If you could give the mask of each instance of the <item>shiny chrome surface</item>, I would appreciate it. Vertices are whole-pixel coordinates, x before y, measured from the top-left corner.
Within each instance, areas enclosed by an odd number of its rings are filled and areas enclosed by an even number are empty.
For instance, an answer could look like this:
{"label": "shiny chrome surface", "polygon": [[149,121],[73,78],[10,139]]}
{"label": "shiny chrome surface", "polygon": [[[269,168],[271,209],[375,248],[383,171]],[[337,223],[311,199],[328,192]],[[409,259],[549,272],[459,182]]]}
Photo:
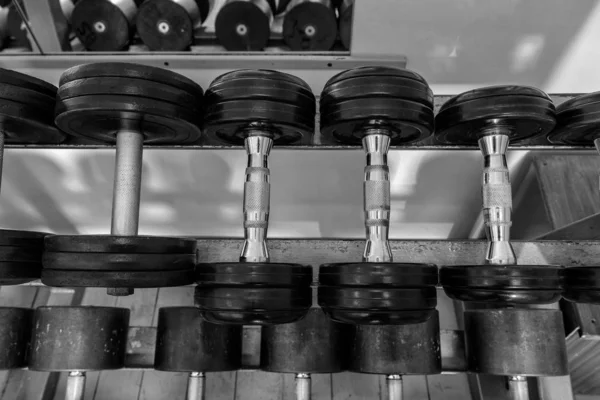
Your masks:
{"label": "shiny chrome surface", "polygon": [[191,372],[188,379],[188,383],[186,396],[186,400],[205,400],[205,374],[201,372]]}
{"label": "shiny chrome surface", "polygon": [[311,378],[310,374],[306,373],[299,373],[295,375],[296,389],[296,400],[311,400]]}
{"label": "shiny chrome surface", "polygon": [[522,376],[512,376],[508,378],[508,389],[509,395],[511,400],[529,400],[528,383],[526,377]]}
{"label": "shiny chrome surface", "polygon": [[403,400],[403,384],[401,375],[386,375],[386,381],[388,393],[388,400]]}
{"label": "shiny chrome surface", "polygon": [[65,397],[66,400],[83,400],[85,391],[85,387],[86,375],[84,371],[70,371],[67,378]]}

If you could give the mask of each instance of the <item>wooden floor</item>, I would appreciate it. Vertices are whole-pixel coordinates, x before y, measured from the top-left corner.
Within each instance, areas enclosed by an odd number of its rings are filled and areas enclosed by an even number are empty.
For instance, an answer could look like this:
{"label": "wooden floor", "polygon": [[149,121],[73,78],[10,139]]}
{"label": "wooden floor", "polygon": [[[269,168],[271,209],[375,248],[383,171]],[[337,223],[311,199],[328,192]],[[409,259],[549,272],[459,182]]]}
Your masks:
{"label": "wooden floor", "polygon": [[[131,309],[130,326],[155,326],[159,307],[187,305],[193,305],[193,291],[192,287],[136,290],[133,296],[119,298],[107,296],[104,289],[89,289],[79,292],[30,287],[1,287],[0,292],[0,305],[11,306],[36,307],[42,305],[96,305],[126,307]],[[185,399],[187,374],[150,371],[119,370],[115,371],[88,372],[85,398],[100,400],[128,399],[145,400]],[[279,374],[246,370],[242,371],[207,374],[207,400],[290,400],[294,398],[294,376],[290,374]],[[312,400],[377,399],[387,400],[384,376],[349,373],[312,375]],[[64,399],[66,378],[66,373],[46,373],[19,370],[0,373],[0,400],[41,400]],[[411,400],[470,400],[466,375],[408,376],[404,378],[404,388],[405,398]],[[457,329],[452,302],[440,292],[439,309],[442,329]]]}

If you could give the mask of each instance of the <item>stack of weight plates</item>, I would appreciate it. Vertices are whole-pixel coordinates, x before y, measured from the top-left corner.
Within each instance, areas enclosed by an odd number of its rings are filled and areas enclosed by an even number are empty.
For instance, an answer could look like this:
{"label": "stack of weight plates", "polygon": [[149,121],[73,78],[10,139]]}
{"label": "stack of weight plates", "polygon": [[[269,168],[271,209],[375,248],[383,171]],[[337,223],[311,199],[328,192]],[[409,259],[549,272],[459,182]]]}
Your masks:
{"label": "stack of weight plates", "polygon": [[137,236],[125,237],[104,235],[67,236],[55,235],[46,238],[43,260],[44,268],[42,275],[42,282],[50,286],[86,287],[135,288],[177,286],[188,284],[193,280],[193,271],[195,264],[196,243],[192,240],[172,238]]}
{"label": "stack of weight plates", "polygon": [[14,285],[28,282],[40,278],[42,267],[42,256],[44,245],[44,238],[46,234],[38,232],[34,232],[5,230],[0,230],[0,285]]}

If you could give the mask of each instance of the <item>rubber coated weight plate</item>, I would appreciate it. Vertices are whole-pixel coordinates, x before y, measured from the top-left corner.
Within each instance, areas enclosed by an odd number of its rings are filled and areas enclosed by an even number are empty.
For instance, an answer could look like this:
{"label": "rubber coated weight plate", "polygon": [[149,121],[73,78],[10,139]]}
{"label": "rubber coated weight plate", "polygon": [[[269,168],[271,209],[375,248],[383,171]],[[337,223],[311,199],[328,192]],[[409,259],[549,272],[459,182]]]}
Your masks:
{"label": "rubber coated weight plate", "polygon": [[44,269],[41,277],[42,283],[48,286],[65,287],[100,287],[117,288],[121,287],[130,288],[150,288],[180,286],[188,285],[194,282],[194,275],[192,269],[178,270],[148,271],[88,271]]}
{"label": "rubber coated weight plate", "polygon": [[194,29],[203,22],[208,14],[209,5],[208,0],[178,2],[174,0],[147,0],[141,4],[136,19],[137,32],[144,43],[153,51],[182,51],[187,49],[192,45],[194,37]]}
{"label": "rubber coated weight plate", "polygon": [[121,129],[126,128],[138,130],[144,135],[144,144],[186,144],[195,142],[199,139],[201,132],[199,127],[200,115],[178,106],[166,102],[129,96],[109,95],[96,95],[92,96],[82,96],[57,102],[55,123],[60,129],[69,134],[116,144],[116,135]]}
{"label": "rubber coated weight plate", "polygon": [[494,303],[508,305],[521,305],[548,304],[556,302],[561,298],[562,288],[548,289],[491,289],[484,287],[451,287],[445,286],[444,291],[449,297],[456,300],[467,302],[479,302]]}
{"label": "rubber coated weight plate", "polygon": [[600,304],[600,290],[596,289],[586,289],[574,288],[566,287],[562,294],[563,298],[569,301],[579,303]]}
{"label": "rubber coated weight plate", "polygon": [[201,87],[193,81],[182,75],[165,69],[137,64],[129,63],[93,63],[89,64],[84,64],[70,68],[63,72],[60,78],[59,85],[61,86],[71,81],[87,78],[108,77],[113,77],[141,79],[172,86],[185,91],[197,97],[201,102],[203,95],[203,91]]}
{"label": "rubber coated weight plate", "polygon": [[205,286],[218,286],[287,287],[308,287],[312,282],[312,267],[297,264],[279,263],[207,263],[205,264],[198,264],[196,268],[196,281],[198,285]]}
{"label": "rubber coated weight plate", "polygon": [[4,140],[6,144],[56,144],[60,143],[65,139],[65,135],[56,129],[52,122],[52,109],[44,110],[35,107],[31,107],[11,100],[3,99],[0,102],[0,123],[1,129],[5,136]]}
{"label": "rubber coated weight plate", "polygon": [[29,366],[30,370],[45,371],[70,371],[75,370],[82,371],[120,369],[124,366],[130,311],[124,308],[100,307],[56,307],[50,306],[37,308],[34,313],[34,321]]}
{"label": "rubber coated weight plate", "polygon": [[311,306],[312,296],[311,287],[297,288],[251,288],[229,287],[211,287],[197,286],[195,290],[195,305],[203,311],[203,316],[208,322],[221,323],[255,325],[288,323],[296,321],[303,317]]}
{"label": "rubber coated weight plate", "polygon": [[0,99],[4,99],[21,103],[22,104],[33,108],[37,108],[46,113],[51,114],[53,111],[56,99],[45,94],[32,90],[8,84],[0,84]]}
{"label": "rubber coated weight plate", "polygon": [[508,266],[496,265],[474,265],[470,266],[451,266],[443,267],[440,271],[440,282],[443,287],[465,287],[499,289],[545,289],[560,290],[563,283],[563,267],[550,265],[546,266],[536,265],[512,265]]}
{"label": "rubber coated weight plate", "polygon": [[[107,0],[78,0],[75,4],[71,16],[71,24],[73,30],[85,48],[92,51],[116,51],[125,49],[129,44],[133,30],[127,17],[123,11],[113,1]],[[134,0],[130,0],[132,4]]]}
{"label": "rubber coated weight plate", "polygon": [[565,280],[563,296],[566,299],[573,302],[581,303],[600,304],[600,267],[590,266],[585,267],[570,267],[565,269]]}
{"label": "rubber coated weight plate", "polygon": [[34,247],[38,247],[43,250],[44,242],[44,238],[48,235],[47,233],[30,231],[8,230],[0,229],[0,246],[13,246]]}
{"label": "rubber coated weight plate", "polygon": [[339,10],[339,31],[340,39],[344,47],[348,50],[350,50],[352,34],[353,10],[354,0],[344,0]]}
{"label": "rubber coated weight plate", "polygon": [[539,89],[523,86],[492,86],[463,93],[447,101],[441,108],[436,118],[436,138],[440,143],[476,145],[482,129],[497,126],[508,128],[510,132],[510,141],[515,142],[524,139],[548,134],[554,127],[556,123],[555,108],[549,96]]}
{"label": "rubber coated weight plate", "polygon": [[253,1],[244,1],[228,0],[220,10],[217,15],[215,21],[215,31],[218,41],[226,50],[233,51],[262,51],[266,46],[270,36],[270,27],[272,20],[272,11],[267,2],[263,0]]}
{"label": "rubber coated weight plate", "polygon": [[40,263],[42,255],[43,250],[43,246],[0,246],[0,262],[9,262],[16,263],[20,262],[27,263]]}
{"label": "rubber coated weight plate", "polygon": [[86,235],[48,235],[44,241],[45,251],[50,252],[98,253],[119,253],[142,254],[188,254],[195,253],[196,249],[196,241],[192,239],[187,239],[171,237],[137,236]]}
{"label": "rubber coated weight plate", "polygon": [[41,261],[29,263],[21,262],[0,262],[0,286],[17,285],[32,281],[40,278],[42,268]]}
{"label": "rubber coated weight plate", "polygon": [[171,103],[178,106],[184,107],[192,112],[201,113],[202,103],[196,99],[198,98],[188,92],[169,85],[141,79],[113,77],[98,77],[94,78],[85,78],[68,82],[59,87],[58,96],[60,100],[81,96],[96,95],[125,95],[157,100]]}
{"label": "rubber coated weight plate", "polygon": [[26,367],[31,335],[33,310],[24,308],[4,307],[0,307],[0,321],[3,321],[0,325],[0,370],[6,370]]}
{"label": "rubber coated weight plate", "polygon": [[43,80],[8,69],[0,68],[0,83],[11,85],[25,89],[31,90],[47,96],[51,98],[56,98],[57,88],[53,85]]}
{"label": "rubber coated weight plate", "polygon": [[354,326],[333,322],[321,309],[311,308],[304,318],[296,322],[263,327],[261,332],[260,359],[260,369],[271,372],[290,373],[302,372],[307,373],[333,373],[340,372],[346,369],[349,357],[348,347]]}
{"label": "rubber coated weight plate", "polygon": [[283,22],[283,38],[286,44],[294,51],[326,51],[331,49],[335,42],[337,35],[337,24],[335,12],[327,0],[316,1],[312,0],[296,1],[294,6],[286,11]]}
{"label": "rubber coated weight plate", "polygon": [[154,368],[161,371],[186,372],[211,372],[236,370],[241,368],[242,344],[242,326],[214,324],[204,321],[200,309],[193,307],[168,307],[159,309]]}
{"label": "rubber coated weight plate", "polygon": [[439,316],[437,311],[433,311],[432,316],[427,321],[415,324],[401,326],[395,325],[357,325],[350,350],[352,355],[349,370],[354,372],[389,375],[417,374],[422,375],[441,373],[440,333],[439,324]]}
{"label": "rubber coated weight plate", "polygon": [[438,270],[435,265],[427,264],[391,263],[339,263],[335,264],[325,264],[320,267],[319,272],[319,284],[326,286],[363,286],[380,287],[382,286],[405,287],[437,286],[438,282]]}
{"label": "rubber coated weight plate", "polygon": [[44,252],[42,262],[45,269],[73,270],[92,271],[159,271],[176,270],[193,269],[195,264],[196,258],[196,254],[132,254],[110,253],[62,253]]}
{"label": "rubber coated weight plate", "polygon": [[548,135],[548,139],[554,143],[572,145],[592,145],[594,140],[598,137],[598,128],[600,125],[600,91],[579,96],[566,101],[557,107],[557,128]]}

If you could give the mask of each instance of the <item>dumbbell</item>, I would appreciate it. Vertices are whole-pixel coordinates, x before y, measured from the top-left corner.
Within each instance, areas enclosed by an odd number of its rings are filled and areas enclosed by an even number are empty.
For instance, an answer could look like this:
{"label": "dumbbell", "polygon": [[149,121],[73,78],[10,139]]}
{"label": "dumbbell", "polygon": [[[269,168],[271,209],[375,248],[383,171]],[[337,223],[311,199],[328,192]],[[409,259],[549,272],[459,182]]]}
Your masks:
{"label": "dumbbell", "polygon": [[120,369],[124,367],[130,311],[124,308],[102,307],[62,307],[49,306],[36,308],[34,315],[31,349],[29,357],[29,369],[36,371],[68,371],[65,399],[70,400],[83,400],[85,389],[86,372],[91,371]]}
{"label": "dumbbell", "polygon": [[248,158],[245,176],[243,210],[244,241],[238,262],[203,263],[197,266],[195,304],[203,310],[205,319],[212,322],[247,324],[272,324],[293,322],[304,316],[311,304],[312,267],[290,263],[269,263],[269,253],[266,242],[270,207],[270,173],[268,165],[268,157],[273,144],[288,144],[310,139],[314,133],[315,113],[315,98],[307,84],[299,78],[281,72],[266,70],[239,70],[222,75],[212,82],[205,95],[205,134],[230,144],[238,145],[244,144]]}
{"label": "dumbbell", "polygon": [[[53,124],[53,112],[55,105],[56,87],[42,80],[7,69],[0,69],[0,177],[2,172],[2,165],[4,153],[4,144],[57,144],[65,140],[65,135],[58,131]],[[43,240],[46,233],[36,232],[0,229],[0,285],[13,285],[28,282],[39,278],[42,267]]]}
{"label": "dumbbell", "polygon": [[226,50],[233,51],[258,51],[263,50],[266,46],[270,37],[271,27],[273,20],[273,12],[272,3],[266,0],[225,0],[215,19],[215,31],[218,41]]}
{"label": "dumbbell", "polygon": [[117,51],[126,49],[130,44],[135,28],[135,20],[140,0],[74,0],[73,8],[69,10],[70,14],[69,21],[73,31],[87,51]]}
{"label": "dumbbell", "polygon": [[194,307],[168,307],[159,309],[157,332],[157,337],[154,366],[157,371],[189,372],[187,395],[187,400],[199,400],[204,399],[205,391],[205,373],[210,372],[238,370],[241,366],[242,340],[242,326],[212,324],[203,320],[200,310]]}
{"label": "dumbbell", "polygon": [[116,153],[111,228],[111,235],[56,235],[47,237],[43,263],[42,282],[48,286],[93,287],[107,287],[110,295],[127,295],[133,293],[133,288],[177,286],[193,283],[196,245],[194,240],[164,237],[138,236],[143,144],[172,144],[185,145],[196,141],[200,135],[200,121],[203,91],[197,84],[178,74],[163,69],[133,64],[115,63],[97,63],[77,66],[66,71],[61,75],[55,117],[56,126],[68,134],[116,145]]}
{"label": "dumbbell", "polygon": [[[564,102],[557,107],[557,126],[547,137],[552,143],[576,146],[588,146],[592,144],[600,151],[600,92],[593,92],[584,95],[578,96]],[[584,266],[582,267],[570,267],[565,269],[565,278],[563,296],[567,300],[580,303],[600,304],[600,266]]]}
{"label": "dumbbell", "polygon": [[347,369],[349,357],[348,349],[349,339],[352,335],[352,326],[334,322],[320,308],[311,308],[305,317],[296,322],[286,324],[266,326],[262,327],[260,366],[262,370],[280,373],[294,373],[296,382],[296,400],[311,400],[311,374],[334,373],[343,371]]}
{"label": "dumbbell", "polygon": [[141,5],[137,14],[136,21],[137,32],[144,43],[151,51],[180,51],[188,49],[193,43],[195,29],[201,26],[209,12],[209,0],[146,0]]}
{"label": "dumbbell", "polygon": [[340,5],[338,9],[339,20],[339,25],[340,39],[344,47],[349,50],[351,45],[352,30],[353,22],[353,16],[354,0],[343,0]]}
{"label": "dumbbell", "polygon": [[468,367],[471,372],[508,376],[508,386],[513,398],[523,399],[528,397],[526,376],[551,376],[568,374],[561,311],[548,309],[527,309],[528,306],[554,303],[560,299],[563,274],[563,267],[548,265],[518,265],[510,240],[512,197],[506,155],[508,143],[547,134],[555,126],[555,109],[551,99],[542,91],[532,87],[516,86],[496,86],[469,91],[452,98],[443,105],[436,118],[436,139],[443,144],[479,145],[484,158],[482,189],[484,223],[488,244],[484,262],[478,265],[448,266],[440,268],[440,280],[446,293],[452,298],[459,301],[491,304],[492,309],[464,311],[465,336]]}
{"label": "dumbbell", "polygon": [[[366,154],[364,193],[365,226],[367,239],[362,262],[321,265],[319,273],[318,301],[325,312],[334,320],[357,325],[353,343],[350,370],[357,372],[387,374],[390,398],[398,398],[401,394],[401,375],[415,373],[440,373],[439,334],[436,293],[438,274],[436,265],[393,263],[388,237],[390,210],[390,188],[387,155],[390,145],[401,145],[428,137],[433,132],[433,95],[427,83],[419,74],[403,69],[379,67],[361,67],[340,73],[327,82],[320,98],[321,134],[328,139],[335,139],[346,144],[362,144]],[[401,358],[392,351],[400,352]]]}
{"label": "dumbbell", "polygon": [[283,21],[283,38],[285,43],[294,51],[325,51],[330,50],[333,46],[337,37],[337,24],[335,10],[330,0],[293,0],[287,5]]}
{"label": "dumbbell", "polygon": [[10,307],[0,307],[0,321],[3,321],[0,325],[0,370],[7,370],[23,368],[27,366],[31,335],[33,310],[24,308]]}

